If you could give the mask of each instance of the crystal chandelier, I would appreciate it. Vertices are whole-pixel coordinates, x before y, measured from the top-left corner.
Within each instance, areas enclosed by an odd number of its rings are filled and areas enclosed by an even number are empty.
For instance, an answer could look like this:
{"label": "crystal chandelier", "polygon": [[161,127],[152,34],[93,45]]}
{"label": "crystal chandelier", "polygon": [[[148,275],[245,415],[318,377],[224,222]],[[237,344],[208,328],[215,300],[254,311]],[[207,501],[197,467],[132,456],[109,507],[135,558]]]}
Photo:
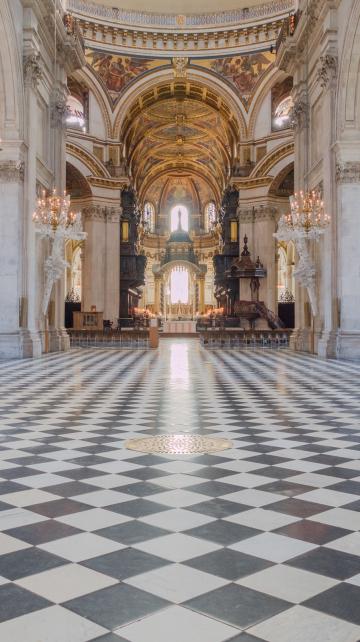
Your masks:
{"label": "crystal chandelier", "polygon": [[[309,32],[306,28],[306,51],[305,62],[306,66],[305,81],[305,99],[306,111],[304,119],[305,131],[305,160],[304,177],[305,189],[290,197],[290,212],[280,218],[277,231],[274,235],[277,240],[286,242],[293,241],[299,258],[298,263],[294,271],[294,275],[298,282],[306,288],[311,306],[313,317],[315,317],[318,310],[316,290],[316,268],[310,250],[308,241],[313,240],[318,241],[330,223],[330,216],[324,211],[324,204],[319,191],[309,189],[308,185],[309,175],[309,120],[307,111],[309,106]],[[306,27],[308,26],[309,16],[309,0],[307,0],[306,11]]]}
{"label": "crystal chandelier", "polygon": [[[70,211],[70,196],[64,192],[62,196],[58,195],[55,187],[53,192],[47,196],[45,189],[37,201],[33,219],[34,224],[41,237],[50,239],[49,249],[50,253],[44,262],[45,279],[42,304],[42,311],[46,319],[53,286],[56,282],[64,277],[65,271],[69,266],[65,258],[65,242],[69,240],[78,241],[83,241],[87,235],[82,228],[81,213],[75,214]],[[54,62],[53,69],[55,86],[57,79],[57,24],[58,0],[54,0]],[[55,184],[56,151],[55,136],[53,136],[53,157],[54,179]]]}
{"label": "crystal chandelier", "polygon": [[278,228],[277,239],[287,241],[297,241],[303,239],[318,240],[330,223],[330,216],[324,211],[324,204],[319,193],[314,190],[310,191],[301,191],[290,197],[290,213],[281,217]]}
{"label": "crystal chandelier", "polygon": [[64,192],[64,196],[59,196],[55,188],[50,196],[46,196],[45,189],[42,193],[41,197],[37,200],[36,209],[33,215],[33,221],[41,235],[49,238],[54,239],[56,233],[60,233],[64,237],[72,238],[72,229],[73,231],[81,225],[80,216],[70,212],[70,196]]}

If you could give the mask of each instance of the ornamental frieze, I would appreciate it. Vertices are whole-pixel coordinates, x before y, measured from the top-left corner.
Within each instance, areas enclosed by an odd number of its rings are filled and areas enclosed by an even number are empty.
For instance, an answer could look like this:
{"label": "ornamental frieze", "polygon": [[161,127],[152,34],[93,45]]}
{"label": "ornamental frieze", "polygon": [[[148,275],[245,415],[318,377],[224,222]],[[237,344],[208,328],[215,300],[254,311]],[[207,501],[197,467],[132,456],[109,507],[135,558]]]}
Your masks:
{"label": "ornamental frieze", "polygon": [[0,183],[19,183],[23,182],[24,178],[24,162],[20,161],[8,161],[0,161]]}
{"label": "ornamental frieze", "polygon": [[336,166],[336,178],[337,182],[341,184],[352,183],[360,183],[360,161],[347,161],[349,162],[338,163]]}
{"label": "ornamental frieze", "polygon": [[148,12],[124,9],[107,6],[85,0],[68,0],[68,9],[78,14],[82,14],[88,18],[101,19],[128,25],[149,28],[164,28],[177,30],[193,28],[216,27],[228,25],[233,25],[252,20],[258,20],[281,14],[285,14],[294,9],[294,0],[278,0],[261,4],[253,7],[208,13],[196,13],[185,15],[181,14]]}

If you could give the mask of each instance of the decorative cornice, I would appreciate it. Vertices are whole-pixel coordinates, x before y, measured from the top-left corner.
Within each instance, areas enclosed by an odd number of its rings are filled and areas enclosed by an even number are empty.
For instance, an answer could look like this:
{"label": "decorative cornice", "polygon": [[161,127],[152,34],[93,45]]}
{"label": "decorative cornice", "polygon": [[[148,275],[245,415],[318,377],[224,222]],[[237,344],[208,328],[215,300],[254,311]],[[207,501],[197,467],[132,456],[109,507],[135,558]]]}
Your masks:
{"label": "decorative cornice", "polygon": [[336,181],[341,184],[352,183],[360,183],[360,161],[349,161],[345,162],[336,164]]}
{"label": "decorative cornice", "polygon": [[259,177],[255,177],[251,178],[247,177],[241,178],[236,178],[238,177],[231,178],[230,183],[231,187],[239,190],[250,189],[259,187],[266,186],[272,182],[272,177],[266,176],[261,176]]}
{"label": "decorative cornice", "polygon": [[250,208],[243,208],[240,206],[237,211],[238,219],[240,223],[248,223],[263,220],[271,220],[275,221],[277,210],[276,208],[268,205],[259,205],[261,206]]}
{"label": "decorative cornice", "polygon": [[39,52],[33,52],[26,55],[24,55],[23,62],[24,81],[26,86],[31,86],[36,89],[41,78],[43,73],[42,68],[41,61],[41,57]]}
{"label": "decorative cornice", "polygon": [[24,178],[24,162],[20,161],[0,161],[0,183],[19,183],[23,182]]}
{"label": "decorative cornice", "polygon": [[68,0],[68,9],[73,12],[97,20],[105,20],[131,27],[143,27],[149,29],[156,28],[160,29],[164,28],[179,31],[190,29],[201,29],[208,27],[230,26],[254,20],[270,18],[279,14],[285,14],[294,9],[294,0],[279,0],[248,8],[206,13],[196,13],[185,15],[179,15],[172,13],[145,12],[111,7],[83,0]]}
{"label": "decorative cornice", "polygon": [[119,178],[120,177],[114,178],[104,178],[96,176],[92,176],[87,179],[89,183],[93,186],[102,187],[120,190],[130,185],[130,179],[126,176]]}
{"label": "decorative cornice", "polygon": [[320,57],[320,65],[317,71],[317,78],[322,88],[326,89],[332,82],[336,78],[337,74],[337,57],[331,54],[327,54]]}
{"label": "decorative cornice", "polygon": [[113,207],[103,206],[98,204],[94,204],[83,208],[82,213],[86,221],[98,221],[112,223],[119,223],[121,216],[122,208],[117,207]]}

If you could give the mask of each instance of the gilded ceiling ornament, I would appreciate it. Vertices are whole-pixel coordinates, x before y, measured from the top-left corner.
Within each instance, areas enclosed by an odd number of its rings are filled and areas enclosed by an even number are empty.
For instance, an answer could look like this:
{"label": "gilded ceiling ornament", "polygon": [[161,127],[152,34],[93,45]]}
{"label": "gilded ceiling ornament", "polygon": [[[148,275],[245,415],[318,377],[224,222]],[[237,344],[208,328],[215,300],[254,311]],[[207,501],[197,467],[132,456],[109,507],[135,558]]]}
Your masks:
{"label": "gilded ceiling ornament", "polygon": [[189,60],[187,57],[174,57],[173,59],[172,57],[172,62],[174,70],[174,77],[177,78],[185,78],[187,74],[186,68],[187,68]]}
{"label": "gilded ceiling ornament", "polygon": [[184,27],[186,23],[186,16],[184,15],[177,15],[176,18],[176,24],[180,27]]}

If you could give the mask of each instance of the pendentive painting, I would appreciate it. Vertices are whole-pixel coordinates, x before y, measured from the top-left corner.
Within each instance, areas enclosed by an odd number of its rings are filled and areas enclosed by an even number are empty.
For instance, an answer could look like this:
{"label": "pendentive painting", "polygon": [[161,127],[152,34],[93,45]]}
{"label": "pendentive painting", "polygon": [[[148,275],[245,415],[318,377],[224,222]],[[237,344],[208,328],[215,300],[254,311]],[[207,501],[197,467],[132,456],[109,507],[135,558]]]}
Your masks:
{"label": "pendentive painting", "polygon": [[157,67],[169,64],[169,60],[163,59],[144,58],[140,57],[119,55],[88,49],[86,53],[87,63],[93,70],[100,79],[114,102],[131,81],[139,76],[148,72]]}
{"label": "pendentive painting", "polygon": [[259,82],[272,63],[274,58],[273,54],[269,52],[260,52],[241,56],[227,57],[212,59],[205,59],[194,61],[191,63],[211,70],[232,84],[236,89],[245,107],[248,108],[250,104],[256,88]]}

